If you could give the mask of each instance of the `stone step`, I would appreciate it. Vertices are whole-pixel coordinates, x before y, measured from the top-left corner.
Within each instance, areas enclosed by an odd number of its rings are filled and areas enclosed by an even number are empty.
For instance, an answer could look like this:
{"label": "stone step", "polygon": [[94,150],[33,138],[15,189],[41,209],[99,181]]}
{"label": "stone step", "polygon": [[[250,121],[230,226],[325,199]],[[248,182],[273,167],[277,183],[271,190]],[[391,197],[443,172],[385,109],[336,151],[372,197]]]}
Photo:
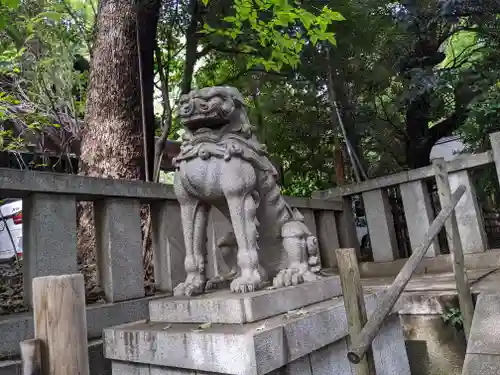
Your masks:
{"label": "stone step", "polygon": [[150,315],[150,320],[154,322],[185,323],[203,323],[208,322],[215,323],[240,324],[254,322],[284,313],[288,311],[343,295],[339,277],[334,276],[323,278],[316,281],[288,287],[275,289],[269,288],[255,292],[242,294],[232,293],[228,290],[211,292],[195,297],[170,297],[151,301],[149,305]]}
{"label": "stone step", "polygon": [[500,329],[498,325],[500,318],[500,293],[493,293],[489,294],[480,294],[477,300],[466,352],[462,375],[474,375],[478,374],[485,375],[496,375],[500,374]]}
{"label": "stone step", "polygon": [[[118,326],[104,330],[105,356],[111,360],[173,368],[238,375],[263,375],[280,368],[323,347],[345,338],[348,327],[342,297],[337,297],[293,311],[256,322],[244,324],[226,324],[214,323],[208,324],[180,323],[140,322]],[[397,374],[410,374],[405,371],[408,364],[401,327],[397,315],[387,318],[386,328],[382,328],[373,345],[380,368],[397,362],[401,371]],[[380,295],[371,294],[365,297],[368,313],[372,312]]]}

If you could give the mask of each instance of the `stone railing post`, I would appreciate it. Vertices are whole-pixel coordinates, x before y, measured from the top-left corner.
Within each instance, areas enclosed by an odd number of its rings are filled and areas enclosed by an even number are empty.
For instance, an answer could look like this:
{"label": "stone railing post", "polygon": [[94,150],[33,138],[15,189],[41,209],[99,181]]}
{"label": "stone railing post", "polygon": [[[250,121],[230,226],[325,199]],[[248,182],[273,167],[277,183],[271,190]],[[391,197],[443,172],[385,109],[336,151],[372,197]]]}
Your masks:
{"label": "stone railing post", "polygon": [[229,232],[233,230],[230,222],[226,217],[225,218],[219,210],[212,208],[210,212],[208,229],[207,232],[207,262],[206,273],[208,278],[219,276],[223,276],[230,271],[228,265],[226,265],[218,248],[218,242]]}
{"label": "stone railing post", "polygon": [[140,200],[110,198],[95,202],[95,224],[98,271],[98,279],[108,302],[116,302],[145,296],[144,287],[144,272],[142,250],[142,239],[140,215]]}
{"label": "stone railing post", "polygon": [[464,170],[456,172],[449,173],[450,188],[453,192],[458,186],[462,185],[466,187],[466,192],[455,208],[455,213],[464,254],[465,253],[485,252],[488,246],[484,225],[483,215],[477,199],[475,187],[470,175],[469,170]]}
{"label": "stone railing post", "polygon": [[328,210],[319,210],[316,214],[317,239],[318,238],[322,264],[323,268],[337,268],[337,260],[335,252],[340,246],[339,237],[336,220],[336,211]]}
{"label": "stone railing post", "polygon": [[36,193],[29,196],[23,200],[23,259],[24,299],[26,305],[32,306],[32,279],[36,277],[74,273],[78,272],[77,263],[76,232],[76,201],[74,196]]}
{"label": "stone railing post", "polygon": [[[402,198],[405,216],[410,240],[411,248],[414,249],[421,244],[423,238],[434,218],[434,215],[426,182],[422,180],[405,183],[400,185],[400,190]],[[439,244],[436,238],[430,246],[425,255],[427,257],[433,257],[440,254]]]}
{"label": "stone railing post", "polygon": [[394,226],[393,216],[391,210],[388,200],[387,191],[380,189],[368,191],[362,193],[369,233],[374,262],[388,262],[397,259],[398,255],[398,248]]}
{"label": "stone railing post", "polygon": [[156,290],[164,292],[172,292],[176,285],[185,280],[186,275],[184,266],[185,248],[180,212],[180,204],[175,200],[166,200],[151,205],[152,223],[152,240],[155,282]]}

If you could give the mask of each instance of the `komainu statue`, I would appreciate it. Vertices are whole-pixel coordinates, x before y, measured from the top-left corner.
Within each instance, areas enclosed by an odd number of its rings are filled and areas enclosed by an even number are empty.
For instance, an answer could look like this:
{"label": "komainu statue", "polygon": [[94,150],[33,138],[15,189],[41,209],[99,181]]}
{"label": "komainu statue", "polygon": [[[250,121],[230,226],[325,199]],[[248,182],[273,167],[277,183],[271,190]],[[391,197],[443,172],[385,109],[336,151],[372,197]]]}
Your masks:
{"label": "komainu statue", "polygon": [[277,171],[267,156],[266,149],[257,139],[246,112],[242,95],[234,87],[211,87],[192,91],[180,98],[179,117],[185,129],[181,151],[174,161],[176,169],[174,187],[181,209],[182,224],[186,251],[185,265],[187,279],[174,288],[174,296],[202,294],[206,288],[214,287],[218,280],[205,280],[207,224],[210,207],[216,207],[232,224],[233,232],[227,234],[218,242],[226,263],[233,259],[230,287],[231,291],[244,293],[257,290],[272,279],[274,287],[288,286],[319,279],[319,261],[317,240],[308,229],[301,214],[289,206],[280,194],[277,178]]}

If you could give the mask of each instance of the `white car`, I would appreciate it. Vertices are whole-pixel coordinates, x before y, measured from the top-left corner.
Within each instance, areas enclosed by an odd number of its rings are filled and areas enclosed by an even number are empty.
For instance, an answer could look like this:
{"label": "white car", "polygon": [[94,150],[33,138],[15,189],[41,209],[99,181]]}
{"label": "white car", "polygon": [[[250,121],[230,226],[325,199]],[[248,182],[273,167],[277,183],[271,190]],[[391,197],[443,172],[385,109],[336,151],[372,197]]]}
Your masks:
{"label": "white car", "polygon": [[12,199],[8,198],[0,201],[0,261],[11,260],[16,258],[16,251],[20,259],[23,253],[22,208],[22,199]]}

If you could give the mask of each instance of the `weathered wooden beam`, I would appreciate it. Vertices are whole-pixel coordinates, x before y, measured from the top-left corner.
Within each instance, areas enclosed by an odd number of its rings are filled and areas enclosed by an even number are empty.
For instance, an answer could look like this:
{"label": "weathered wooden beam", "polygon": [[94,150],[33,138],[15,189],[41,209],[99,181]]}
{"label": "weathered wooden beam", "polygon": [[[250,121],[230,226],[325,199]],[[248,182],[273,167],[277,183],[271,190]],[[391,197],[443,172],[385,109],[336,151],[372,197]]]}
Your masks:
{"label": "weathered wooden beam", "polygon": [[[367,321],[367,316],[362,285],[356,253],[356,249],[337,249],[336,254],[343,294],[344,303],[348,324],[349,335],[347,339],[348,348],[351,345],[352,339],[358,335]],[[371,347],[369,347],[365,356],[359,363],[354,366],[355,375],[376,375],[375,364]]]}
{"label": "weathered wooden beam", "polygon": [[[452,263],[456,284],[460,309],[463,317],[464,331],[466,339],[468,339],[472,322],[474,311],[472,296],[465,268],[464,254],[456,216],[454,213],[448,219],[445,224],[448,244],[453,261]],[[433,163],[441,206],[448,205],[451,200],[451,191],[446,164],[443,159],[435,159]]]}
{"label": "weathered wooden beam", "polygon": [[84,278],[82,274],[65,275],[33,278],[33,301],[35,332],[35,338],[41,340],[42,344],[41,357],[43,375],[89,375],[89,368],[88,345],[87,339]]}
{"label": "weathered wooden beam", "polygon": [[384,320],[392,310],[395,304],[429,247],[444,225],[445,222],[452,213],[458,202],[465,192],[465,186],[459,186],[453,194],[449,203],[443,207],[441,211],[429,228],[420,246],[416,248],[401,270],[392,284],[388,289],[384,298],[377,306],[367,323],[358,336],[354,338],[350,349],[347,356],[352,363],[359,363],[367,351],[378,332]]}

